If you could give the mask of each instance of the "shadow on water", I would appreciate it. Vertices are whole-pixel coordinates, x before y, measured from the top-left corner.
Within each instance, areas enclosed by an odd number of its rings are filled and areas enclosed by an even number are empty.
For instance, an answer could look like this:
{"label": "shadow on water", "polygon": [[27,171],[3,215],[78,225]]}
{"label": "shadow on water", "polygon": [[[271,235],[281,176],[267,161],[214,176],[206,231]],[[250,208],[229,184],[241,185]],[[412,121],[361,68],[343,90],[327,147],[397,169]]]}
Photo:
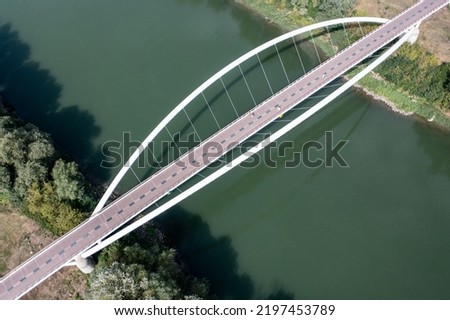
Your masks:
{"label": "shadow on water", "polygon": [[209,225],[198,215],[189,212],[178,206],[169,210],[163,215],[157,218],[156,222],[164,231],[167,237],[171,241],[170,245],[176,248],[187,265],[191,273],[196,276],[202,278],[206,278],[210,284],[211,293],[221,299],[294,299],[294,295],[281,288],[274,289],[274,292],[266,296],[259,296],[255,289],[255,285],[248,274],[244,273],[239,273],[238,259],[236,250],[233,248],[231,238],[227,236],[214,237],[211,232]]}
{"label": "shadow on water", "polygon": [[[94,117],[88,112],[75,105],[63,106],[59,103],[63,87],[48,70],[42,68],[38,62],[31,60],[31,47],[20,39],[19,33],[12,28],[11,24],[0,25],[0,92],[15,109],[18,115],[27,122],[35,124],[41,129],[51,134],[52,138],[59,147],[76,159],[84,167],[94,164],[101,156],[100,150],[95,150],[92,140],[99,135],[101,129],[95,122]],[[96,173],[102,179],[107,179],[108,171]]]}

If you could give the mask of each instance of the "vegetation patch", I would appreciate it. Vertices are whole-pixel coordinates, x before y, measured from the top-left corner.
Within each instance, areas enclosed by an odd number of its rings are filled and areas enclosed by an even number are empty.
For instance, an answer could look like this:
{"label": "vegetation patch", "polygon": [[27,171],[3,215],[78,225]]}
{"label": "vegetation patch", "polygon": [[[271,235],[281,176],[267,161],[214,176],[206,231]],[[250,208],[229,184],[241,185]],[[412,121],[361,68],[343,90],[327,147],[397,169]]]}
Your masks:
{"label": "vegetation patch", "polygon": [[208,297],[208,286],[206,281],[190,276],[185,270],[182,264],[178,262],[176,250],[169,248],[164,244],[162,234],[152,226],[147,224],[136,232],[130,234],[123,239],[114,243],[101,252],[98,258],[99,262],[89,281],[89,285],[86,295],[87,299],[102,299],[113,300],[122,299],[129,300],[152,299],[164,300],[171,299],[202,299]]}
{"label": "vegetation patch", "polygon": [[75,163],[68,160],[55,150],[53,143],[49,135],[41,131],[33,125],[23,122],[6,108],[0,100],[0,197],[2,204],[20,208],[23,212],[37,221],[56,235],[61,235],[73,228],[87,218],[95,202],[95,195],[92,186],[86,181]]}

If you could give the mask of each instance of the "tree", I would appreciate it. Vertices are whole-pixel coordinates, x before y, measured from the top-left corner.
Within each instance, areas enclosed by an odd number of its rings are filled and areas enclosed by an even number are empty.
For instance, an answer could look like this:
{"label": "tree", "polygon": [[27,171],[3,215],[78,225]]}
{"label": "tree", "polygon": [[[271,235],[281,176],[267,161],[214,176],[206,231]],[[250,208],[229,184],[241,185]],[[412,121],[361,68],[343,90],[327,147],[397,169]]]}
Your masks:
{"label": "tree", "polygon": [[336,18],[341,18],[347,16],[352,13],[356,3],[356,0],[323,0],[318,8],[318,13],[320,20],[324,20]]}
{"label": "tree", "polygon": [[[387,80],[395,84],[412,95],[423,98],[427,101],[442,108],[449,108],[450,94],[450,64],[446,63],[441,63],[436,56],[424,51],[417,45],[405,45],[401,47],[396,55],[385,61],[378,69],[381,75]],[[403,76],[408,73],[408,77]]]}
{"label": "tree", "polygon": [[15,165],[22,164],[26,162],[27,149],[26,136],[26,132],[23,130],[16,129],[10,132],[6,132],[0,140],[0,163],[4,164],[8,164]]}
{"label": "tree", "polygon": [[144,298],[144,292],[149,288],[149,280],[147,277],[147,273],[141,265],[134,264],[130,265],[114,262],[110,266],[96,269],[91,276],[86,294],[87,299],[102,300],[138,300]]}
{"label": "tree", "polygon": [[[161,241],[159,233],[149,225],[143,227],[103,250],[99,257],[99,262],[96,269],[90,279],[88,292],[86,297],[92,299],[199,299],[208,297],[208,286],[205,281],[197,279],[184,273],[182,266],[177,260],[176,250],[167,248]],[[123,294],[124,290],[130,290],[131,294]]]}
{"label": "tree", "polygon": [[39,183],[45,181],[47,177],[48,172],[46,167],[37,162],[29,161],[22,165],[23,164],[16,165],[16,177],[14,183],[14,189],[18,195],[23,199],[26,195],[28,190],[33,183]]}
{"label": "tree", "polygon": [[29,212],[41,221],[55,233],[58,234],[63,234],[70,230],[82,222],[85,216],[81,211],[60,200],[56,195],[55,187],[53,183],[49,182],[45,182],[42,184],[34,183],[29,189],[25,201],[26,207]]}
{"label": "tree", "polygon": [[52,171],[52,175],[56,188],[56,192],[59,198],[63,200],[76,200],[85,201],[85,189],[84,185],[85,183],[83,178],[79,172],[77,165],[73,162],[68,163],[60,159],[56,161]]}
{"label": "tree", "polygon": [[28,159],[34,161],[45,161],[49,160],[55,156],[55,150],[52,144],[47,140],[42,139],[42,140],[35,141],[29,144],[28,147]]}

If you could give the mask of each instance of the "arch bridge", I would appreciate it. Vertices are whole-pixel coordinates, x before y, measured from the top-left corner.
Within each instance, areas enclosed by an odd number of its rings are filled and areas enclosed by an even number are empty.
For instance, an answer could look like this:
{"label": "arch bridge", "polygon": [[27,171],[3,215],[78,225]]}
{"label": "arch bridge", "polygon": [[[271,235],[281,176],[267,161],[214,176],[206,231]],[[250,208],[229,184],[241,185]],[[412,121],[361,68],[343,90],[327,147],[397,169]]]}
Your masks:
{"label": "arch bridge", "polygon": [[[64,266],[75,264],[87,273],[93,270],[88,257],[150,220],[199,190],[241,163],[263,148],[269,142],[278,139],[319,111],[379,65],[407,41],[415,41],[422,21],[450,3],[450,0],[422,0],[391,20],[359,17],[331,20],[295,30],[270,41],[247,53],[219,71],[189,95],[162,120],[131,156],[110,185],[89,219],[36,254],[2,278],[0,284],[0,299],[18,299]],[[117,199],[107,204],[111,195],[130,168],[161,132],[166,131],[176,145],[176,141],[167,126],[179,115],[185,116],[199,139],[194,146],[174,157],[164,166]],[[233,149],[289,114],[288,120],[268,137],[265,137],[223,166],[173,197],[172,191],[177,190],[212,164],[223,159]],[[299,48],[300,36],[315,33],[322,31],[324,36],[330,38],[332,54],[330,58],[323,60],[312,38],[319,64],[311,70],[306,70]],[[204,108],[210,112],[211,121],[219,127],[203,139],[195,127],[195,120],[188,116],[188,106],[196,99],[204,99]],[[217,84],[222,86],[222,91],[235,115],[227,124],[220,126],[222,118],[213,111],[212,100],[206,98],[206,90]],[[232,97],[233,84],[225,84],[224,78],[232,72],[238,72],[248,95],[249,107],[243,111]],[[257,59],[257,67],[266,83],[269,94],[259,95],[251,86],[251,76],[242,66],[252,59]],[[271,49],[281,68],[285,83],[274,80],[264,62],[268,59],[264,52]],[[341,26],[349,41],[347,47],[341,50],[334,44],[330,32],[337,26]],[[336,80],[365,61],[364,69],[358,69],[358,73],[345,83],[337,85]],[[352,43],[344,25],[357,25],[362,34],[361,38]],[[321,92],[325,93],[320,101],[307,108],[301,107],[305,101]],[[295,74],[288,66],[287,59],[296,58],[303,72]],[[381,24],[381,26],[365,34],[362,25],[369,23]],[[290,41],[291,54],[287,57],[284,50]],[[137,221],[137,216],[149,208],[153,209]]]}

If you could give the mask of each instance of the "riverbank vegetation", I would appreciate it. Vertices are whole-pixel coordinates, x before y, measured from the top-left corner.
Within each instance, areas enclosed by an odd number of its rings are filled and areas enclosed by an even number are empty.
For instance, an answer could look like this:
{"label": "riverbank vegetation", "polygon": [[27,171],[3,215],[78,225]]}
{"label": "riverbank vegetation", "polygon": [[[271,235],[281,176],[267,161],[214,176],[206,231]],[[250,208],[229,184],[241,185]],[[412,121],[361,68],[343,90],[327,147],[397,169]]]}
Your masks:
{"label": "riverbank vegetation", "polygon": [[24,213],[40,223],[44,227],[56,235],[63,234],[82,222],[88,215],[94,204],[95,198],[93,188],[86,181],[75,163],[69,160],[56,150],[49,135],[39,130],[36,126],[23,122],[12,113],[1,102],[0,109],[0,204],[17,207]]}
{"label": "riverbank vegetation", "polygon": [[[10,208],[17,209],[40,224],[42,228],[50,231],[54,237],[64,234],[79,224],[89,216],[96,202],[95,188],[86,180],[76,164],[55,149],[51,137],[33,125],[22,121],[5,105],[0,96],[0,206],[5,214],[17,211],[5,209]],[[162,233],[150,225],[146,225],[99,253],[96,271],[88,277],[88,288],[85,297],[93,299],[200,299],[208,296],[208,287],[205,281],[194,278],[187,273],[177,257],[176,251],[166,246]],[[7,272],[2,261],[8,259],[9,252],[0,252],[0,272]]]}
{"label": "riverbank vegetation", "polygon": [[[428,52],[422,47],[416,44],[414,45],[405,45],[393,56],[376,69],[374,73],[361,80],[360,84],[366,92],[385,101],[389,102],[405,113],[414,113],[447,128],[450,128],[450,64],[440,61],[435,55]],[[248,0],[235,0],[258,12],[268,20],[285,29],[294,29],[306,24],[322,20],[352,15],[363,15],[364,13],[356,10],[357,0],[351,0],[340,1],[334,0],[266,0],[262,1]],[[324,48],[325,53],[330,51]],[[320,41],[316,42],[320,45]]]}
{"label": "riverbank vegetation", "polygon": [[124,299],[128,300],[153,299],[202,299],[208,297],[208,286],[206,281],[198,279],[187,274],[182,264],[178,263],[176,250],[167,247],[164,243],[162,234],[150,225],[146,225],[137,232],[128,235],[124,239],[114,243],[101,252],[98,258],[99,262],[89,281],[89,285],[86,296],[90,299]]}
{"label": "riverbank vegetation", "polygon": [[[446,128],[450,128],[450,63],[442,63],[433,55],[420,48],[417,44],[413,45],[406,44],[398,50],[399,52],[379,66],[373,74],[362,79],[358,82],[364,90],[378,99],[385,101],[393,108],[405,114],[415,114]],[[354,76],[358,69],[349,74]]]}

